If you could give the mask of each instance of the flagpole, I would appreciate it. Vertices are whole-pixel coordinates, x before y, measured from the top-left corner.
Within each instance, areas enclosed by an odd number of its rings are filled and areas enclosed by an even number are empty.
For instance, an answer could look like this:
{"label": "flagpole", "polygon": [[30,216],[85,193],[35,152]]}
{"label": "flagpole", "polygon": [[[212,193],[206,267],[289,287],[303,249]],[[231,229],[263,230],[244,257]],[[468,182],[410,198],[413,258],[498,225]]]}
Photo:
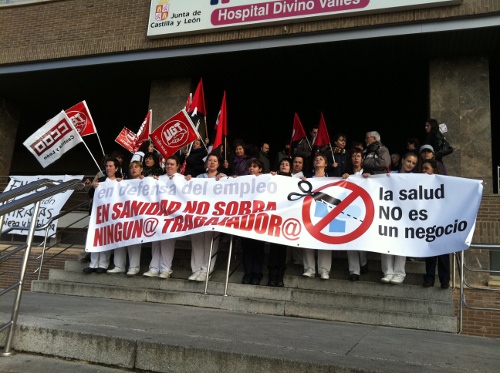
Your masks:
{"label": "flagpole", "polygon": [[[209,138],[208,131],[206,116],[205,114],[204,118],[205,134],[205,138],[207,139]],[[205,143],[204,139],[203,142],[204,143]],[[206,149],[206,146],[205,147]]]}
{"label": "flagpole", "polygon": [[334,155],[333,150],[331,143],[329,143],[329,145],[332,155],[333,162],[336,163]]}
{"label": "flagpole", "polygon": [[90,150],[84,140],[82,138],[82,141],[87,150],[94,161],[98,169],[98,171],[101,171],[101,168],[96,160],[92,154]]}
{"label": "flagpole", "polygon": [[[312,151],[312,146],[307,137],[307,135],[305,138],[311,151]],[[313,141],[314,143],[314,140]]]}
{"label": "flagpole", "polygon": [[96,135],[98,139],[99,144],[101,148],[103,155],[104,157],[105,153],[105,152],[99,136],[97,131],[97,127],[96,129]]}
{"label": "flagpole", "polygon": [[[208,153],[208,149],[204,139],[200,136],[199,131],[198,133],[199,137],[203,145],[207,151]],[[205,123],[206,137],[208,137],[207,127],[206,122],[206,116],[205,119]],[[200,122],[200,119],[198,119],[196,127],[196,130],[198,130]]]}

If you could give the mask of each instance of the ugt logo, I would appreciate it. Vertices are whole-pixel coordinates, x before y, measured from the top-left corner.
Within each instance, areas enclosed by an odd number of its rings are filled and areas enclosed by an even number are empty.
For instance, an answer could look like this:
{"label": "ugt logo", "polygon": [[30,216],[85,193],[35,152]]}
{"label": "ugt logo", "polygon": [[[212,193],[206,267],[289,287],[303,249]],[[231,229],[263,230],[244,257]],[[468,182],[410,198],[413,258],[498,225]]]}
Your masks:
{"label": "ugt logo", "polygon": [[79,134],[85,131],[88,122],[88,118],[87,117],[84,113],[77,111],[72,111],[67,113],[73,125]]}
{"label": "ugt logo", "polygon": [[162,133],[162,137],[163,143],[170,147],[175,146],[181,146],[186,142],[189,135],[189,131],[186,124],[178,120],[174,120],[167,125],[165,129]]}

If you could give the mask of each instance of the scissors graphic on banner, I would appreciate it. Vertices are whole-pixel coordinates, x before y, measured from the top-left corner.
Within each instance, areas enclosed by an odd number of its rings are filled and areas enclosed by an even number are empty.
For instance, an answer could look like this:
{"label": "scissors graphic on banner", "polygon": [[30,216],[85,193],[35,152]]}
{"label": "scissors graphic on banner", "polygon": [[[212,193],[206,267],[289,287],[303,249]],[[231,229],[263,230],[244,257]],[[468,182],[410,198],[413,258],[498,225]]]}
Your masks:
{"label": "scissors graphic on banner", "polygon": [[333,208],[341,202],[341,200],[322,192],[312,192],[312,185],[309,181],[305,180],[298,181],[298,187],[303,193],[297,193],[293,192],[288,195],[287,199],[290,201],[296,201],[305,197],[310,196],[317,202],[325,203],[329,208]]}

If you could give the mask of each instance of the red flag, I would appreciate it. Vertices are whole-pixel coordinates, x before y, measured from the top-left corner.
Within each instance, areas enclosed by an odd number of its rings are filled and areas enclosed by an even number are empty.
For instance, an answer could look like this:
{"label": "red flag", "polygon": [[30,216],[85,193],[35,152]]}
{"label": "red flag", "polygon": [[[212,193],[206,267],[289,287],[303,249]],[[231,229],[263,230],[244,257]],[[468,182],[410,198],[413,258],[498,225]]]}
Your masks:
{"label": "red flag", "polygon": [[192,115],[190,116],[194,116],[199,113],[206,115],[205,101],[204,96],[204,92],[202,80],[200,77],[200,81],[197,87],[192,100],[189,110],[186,110]]}
{"label": "red flag", "polygon": [[116,142],[132,153],[135,153],[135,144],[137,136],[135,133],[128,129],[129,128],[124,127],[115,140],[115,142]]}
{"label": "red flag", "polygon": [[194,126],[189,116],[185,110],[182,110],[160,125],[150,136],[157,150],[158,149],[164,158],[167,158],[183,147],[189,144],[199,137],[199,135]]}
{"label": "red flag", "polygon": [[297,113],[295,113],[293,125],[293,128],[291,140],[292,142],[301,140],[307,136],[304,130],[300,120]]}
{"label": "red flag", "polygon": [[220,111],[219,111],[216,123],[215,128],[216,133],[212,149],[218,148],[223,142],[223,136],[227,136],[227,120],[226,97],[226,93],[224,90],[223,98]]}
{"label": "red flag", "polygon": [[313,145],[314,146],[322,147],[330,144],[330,139],[328,133],[328,132],[325,121],[323,115],[323,113],[321,113],[320,122],[318,128],[318,132],[314,140]]}
{"label": "red flag", "polygon": [[151,132],[151,124],[152,110],[149,110],[148,113],[145,118],[141,125],[137,134],[134,146],[134,152],[137,152],[140,147],[143,143],[149,139],[149,136]]}
{"label": "red flag", "polygon": [[73,125],[79,134],[83,137],[88,135],[97,134],[96,128],[85,100],[77,104],[66,110],[65,111],[66,115],[71,119]]}
{"label": "red flag", "polygon": [[189,110],[192,103],[192,93],[190,93],[186,101],[185,108],[186,111],[190,111]]}

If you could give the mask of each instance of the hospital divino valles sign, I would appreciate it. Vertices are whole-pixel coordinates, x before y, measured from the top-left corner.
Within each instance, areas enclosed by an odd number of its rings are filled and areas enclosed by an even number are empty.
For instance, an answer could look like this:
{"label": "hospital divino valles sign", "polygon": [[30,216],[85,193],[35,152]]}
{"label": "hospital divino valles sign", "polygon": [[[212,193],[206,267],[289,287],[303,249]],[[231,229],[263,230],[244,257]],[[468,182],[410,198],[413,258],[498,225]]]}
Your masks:
{"label": "hospital divino valles sign", "polygon": [[344,17],[366,13],[377,13],[399,11],[407,9],[422,8],[458,4],[462,2],[461,0],[284,0],[272,1],[228,0],[152,0],[151,4],[147,35],[151,37],[157,37],[191,33],[210,32],[222,29],[269,25],[275,23],[286,23],[337,17]]}

